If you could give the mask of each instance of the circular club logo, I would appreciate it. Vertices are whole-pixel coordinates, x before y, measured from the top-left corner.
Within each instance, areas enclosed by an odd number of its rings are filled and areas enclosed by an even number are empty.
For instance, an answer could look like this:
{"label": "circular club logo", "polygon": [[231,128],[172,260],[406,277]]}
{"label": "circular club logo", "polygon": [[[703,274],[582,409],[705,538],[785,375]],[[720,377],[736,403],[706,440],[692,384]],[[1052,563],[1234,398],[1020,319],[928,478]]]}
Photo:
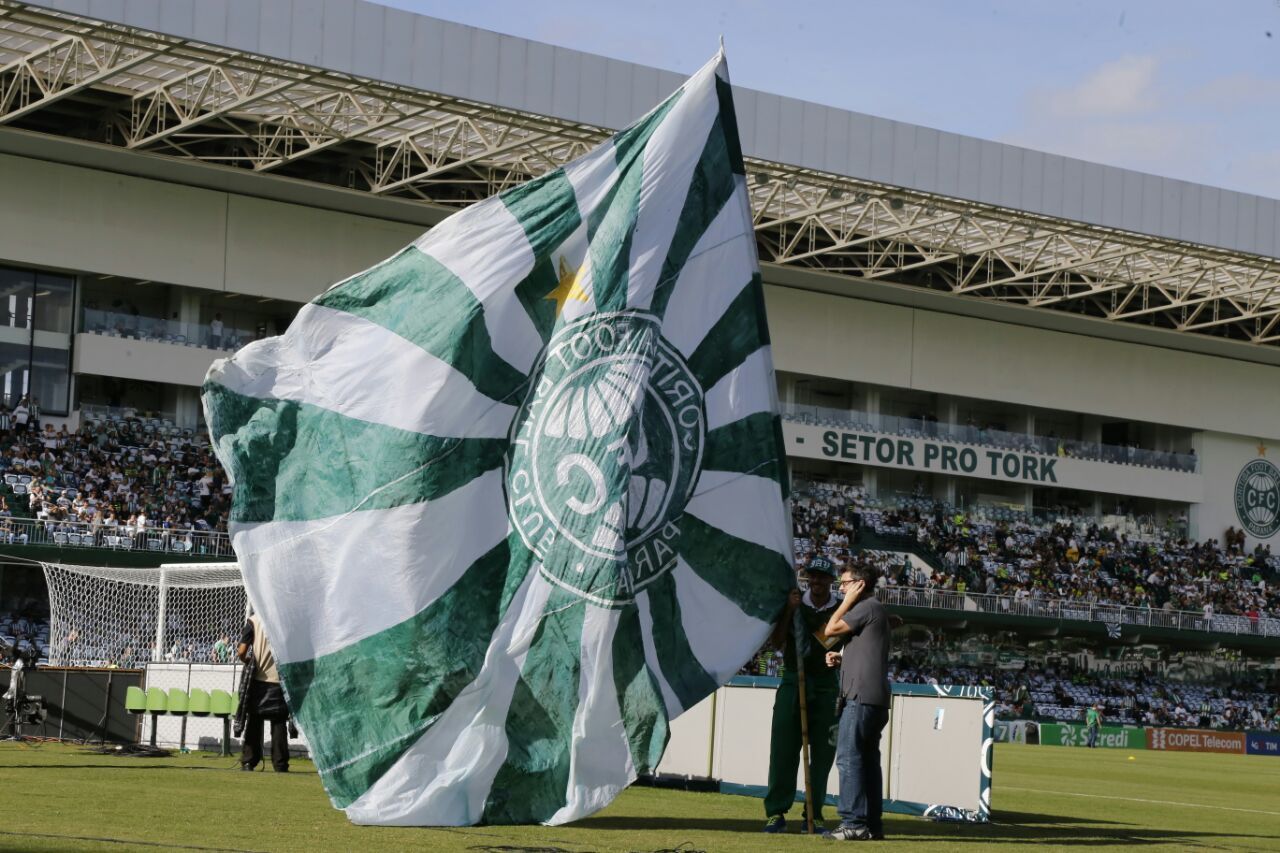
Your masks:
{"label": "circular club logo", "polygon": [[674,566],[678,520],[697,480],[704,440],[704,394],[678,352],[662,338],[654,317],[633,311],[591,315],[567,325],[555,334],[540,358],[537,381],[513,423],[506,475],[508,511],[523,542],[537,557],[547,578],[599,604],[623,604]]}
{"label": "circular club logo", "polygon": [[1244,529],[1258,538],[1268,538],[1280,530],[1280,469],[1266,459],[1255,459],[1244,467],[1237,478],[1235,490],[1235,506],[1238,517]]}

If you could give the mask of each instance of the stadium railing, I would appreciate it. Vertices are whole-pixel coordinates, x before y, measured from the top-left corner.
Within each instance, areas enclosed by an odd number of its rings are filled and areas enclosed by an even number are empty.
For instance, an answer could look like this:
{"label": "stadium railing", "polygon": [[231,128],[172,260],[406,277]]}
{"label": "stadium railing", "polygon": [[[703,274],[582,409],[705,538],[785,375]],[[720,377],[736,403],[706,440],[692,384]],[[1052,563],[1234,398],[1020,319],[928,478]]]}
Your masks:
{"label": "stadium railing", "polygon": [[782,403],[782,417],[795,422],[915,438],[938,439],[972,445],[1121,464],[1189,472],[1197,471],[1198,461],[1196,455],[1105,444],[1077,439],[1032,435],[970,425],[818,406]]}
{"label": "stadium railing", "polygon": [[163,342],[184,346],[197,346],[207,348],[233,351],[256,337],[255,331],[224,326],[220,336],[215,336],[210,325],[94,309],[85,308],[82,312],[82,332],[104,336]]}
{"label": "stadium railing", "polygon": [[1261,617],[1256,620],[1237,614],[1216,614],[1209,616],[1193,611],[1174,611],[1066,600],[1018,599],[1012,596],[960,592],[922,587],[884,586],[877,590],[876,597],[884,604],[966,612],[992,613],[1002,615],[1074,620],[1123,626],[1152,627],[1244,635],[1280,637],[1280,619]]}
{"label": "stadium railing", "polygon": [[174,554],[218,556],[235,559],[229,536],[224,532],[148,527],[140,534],[119,527],[111,528],[100,525],[95,531],[91,523],[0,517],[0,545],[39,545],[120,550],[140,550]]}

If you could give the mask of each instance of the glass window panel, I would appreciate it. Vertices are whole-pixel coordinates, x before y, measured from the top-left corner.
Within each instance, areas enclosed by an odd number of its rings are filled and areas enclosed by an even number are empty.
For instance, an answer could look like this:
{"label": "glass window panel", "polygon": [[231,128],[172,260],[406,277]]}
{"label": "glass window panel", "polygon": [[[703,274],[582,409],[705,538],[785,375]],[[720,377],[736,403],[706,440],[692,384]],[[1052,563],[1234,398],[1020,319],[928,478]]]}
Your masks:
{"label": "glass window panel", "polygon": [[35,285],[35,328],[39,331],[55,332],[69,335],[72,330],[74,279],[64,276],[41,273],[36,276]]}
{"label": "glass window panel", "polygon": [[34,286],[36,275],[34,271],[0,267],[0,326],[11,328],[26,329],[30,327]]}
{"label": "glass window panel", "polygon": [[32,375],[30,393],[34,401],[38,402],[41,413],[67,415],[69,405],[70,369],[70,350],[62,348],[34,347],[32,351]]}

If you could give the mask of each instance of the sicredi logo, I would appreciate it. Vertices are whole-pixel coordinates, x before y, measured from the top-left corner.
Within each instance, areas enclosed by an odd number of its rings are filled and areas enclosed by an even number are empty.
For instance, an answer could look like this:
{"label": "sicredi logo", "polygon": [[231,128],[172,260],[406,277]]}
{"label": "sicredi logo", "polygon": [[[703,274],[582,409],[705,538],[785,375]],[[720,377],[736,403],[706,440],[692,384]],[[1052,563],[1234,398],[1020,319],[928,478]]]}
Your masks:
{"label": "sicredi logo", "polygon": [[1246,531],[1261,539],[1269,538],[1280,529],[1280,470],[1268,460],[1259,458],[1246,464],[1238,476],[1234,492],[1235,506],[1237,517]]}

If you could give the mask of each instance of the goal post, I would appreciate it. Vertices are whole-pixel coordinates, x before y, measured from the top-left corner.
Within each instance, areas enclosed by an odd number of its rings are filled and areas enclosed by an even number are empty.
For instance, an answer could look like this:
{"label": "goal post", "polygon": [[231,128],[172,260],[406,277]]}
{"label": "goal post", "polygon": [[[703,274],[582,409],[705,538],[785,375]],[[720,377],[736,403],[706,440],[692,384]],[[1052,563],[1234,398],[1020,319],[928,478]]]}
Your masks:
{"label": "goal post", "polygon": [[167,564],[157,568],[117,568],[45,563],[43,567],[49,594],[50,614],[50,666],[140,667],[152,661],[180,661],[196,663],[228,663],[248,612],[248,602],[237,563]]}

